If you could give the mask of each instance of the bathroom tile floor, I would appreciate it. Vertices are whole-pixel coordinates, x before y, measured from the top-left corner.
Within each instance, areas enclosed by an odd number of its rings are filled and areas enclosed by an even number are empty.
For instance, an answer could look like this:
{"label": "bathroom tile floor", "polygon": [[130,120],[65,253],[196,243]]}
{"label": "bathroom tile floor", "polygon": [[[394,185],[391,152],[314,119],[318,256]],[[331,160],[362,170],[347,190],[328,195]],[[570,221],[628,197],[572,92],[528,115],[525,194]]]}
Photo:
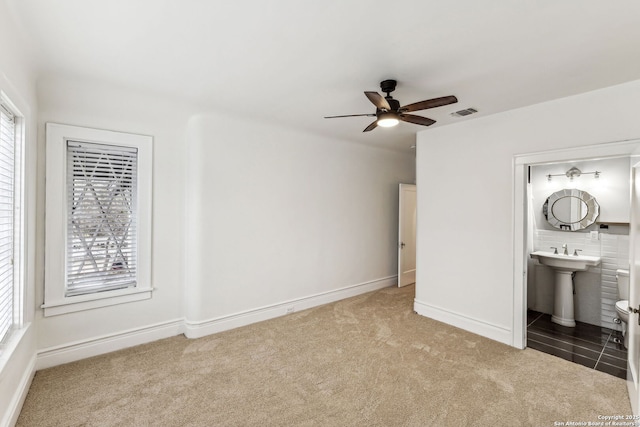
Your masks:
{"label": "bathroom tile floor", "polygon": [[567,327],[551,322],[551,315],[528,310],[527,315],[527,347],[548,353],[587,367],[613,375],[626,380],[627,352],[622,343],[623,337],[621,332],[598,326],[578,322],[575,328]]}

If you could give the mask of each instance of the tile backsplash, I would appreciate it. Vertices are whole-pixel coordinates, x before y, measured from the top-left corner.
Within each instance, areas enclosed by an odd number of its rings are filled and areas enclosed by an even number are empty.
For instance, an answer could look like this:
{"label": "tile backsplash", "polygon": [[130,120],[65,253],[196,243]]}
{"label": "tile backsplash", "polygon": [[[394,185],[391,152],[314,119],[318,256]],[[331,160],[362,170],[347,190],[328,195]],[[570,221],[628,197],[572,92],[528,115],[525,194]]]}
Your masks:
{"label": "tile backsplash", "polygon": [[[616,269],[629,269],[629,235],[618,235],[603,233],[598,233],[598,239],[592,238],[590,233],[556,231],[552,230],[535,230],[533,237],[534,250],[552,251],[551,247],[557,247],[560,254],[563,243],[567,245],[571,255],[575,249],[581,249],[580,255],[600,256],[602,259],[600,267],[592,267],[586,272],[580,272],[575,276],[576,292],[575,304],[576,320],[618,330],[622,329],[612,321],[616,317],[615,304],[618,299],[617,294]],[[530,301],[529,308],[548,313],[553,312],[553,287],[549,282],[553,275],[548,272],[548,267],[538,265],[530,259],[530,265],[535,271],[529,275],[529,287],[533,284],[533,289],[528,293]]]}

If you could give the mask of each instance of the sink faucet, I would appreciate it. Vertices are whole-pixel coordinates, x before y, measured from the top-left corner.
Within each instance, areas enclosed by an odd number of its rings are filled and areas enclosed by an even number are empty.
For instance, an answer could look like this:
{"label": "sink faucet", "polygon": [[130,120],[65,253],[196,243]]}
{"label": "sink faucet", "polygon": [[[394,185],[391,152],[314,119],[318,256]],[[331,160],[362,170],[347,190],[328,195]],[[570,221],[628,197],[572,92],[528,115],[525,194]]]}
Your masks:
{"label": "sink faucet", "polygon": [[566,243],[562,245],[563,253],[563,255],[569,255],[568,250],[567,244]]}

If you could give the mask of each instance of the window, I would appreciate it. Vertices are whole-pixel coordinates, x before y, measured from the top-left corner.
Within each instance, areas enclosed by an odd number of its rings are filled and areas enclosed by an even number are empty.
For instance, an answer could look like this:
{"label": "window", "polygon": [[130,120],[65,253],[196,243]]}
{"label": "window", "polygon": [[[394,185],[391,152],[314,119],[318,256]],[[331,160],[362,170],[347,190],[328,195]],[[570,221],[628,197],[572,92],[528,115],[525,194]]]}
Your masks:
{"label": "window", "polygon": [[4,96],[0,96],[0,342],[6,341],[12,328],[21,324],[21,275],[22,221],[20,205],[22,200],[21,153],[23,144],[21,118],[8,100]]}
{"label": "window", "polygon": [[136,228],[135,187],[137,172],[137,148],[116,147],[72,141],[67,141],[67,181],[69,186],[67,196],[67,225],[66,296],[70,296],[131,287],[136,285],[136,267],[135,232]]}
{"label": "window", "polygon": [[48,123],[47,128],[47,175],[46,200],[47,218],[46,223],[45,316],[60,314],[151,298],[151,181],[152,137]]}

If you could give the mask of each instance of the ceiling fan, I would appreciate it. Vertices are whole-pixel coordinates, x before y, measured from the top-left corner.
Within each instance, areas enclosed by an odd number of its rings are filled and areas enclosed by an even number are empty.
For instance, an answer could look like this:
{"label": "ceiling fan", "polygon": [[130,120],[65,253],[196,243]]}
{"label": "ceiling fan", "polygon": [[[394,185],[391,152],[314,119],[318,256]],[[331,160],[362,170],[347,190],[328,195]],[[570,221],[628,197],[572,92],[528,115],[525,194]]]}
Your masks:
{"label": "ceiling fan", "polygon": [[369,114],[362,114],[331,116],[327,116],[324,118],[336,118],[365,116],[376,117],[375,121],[365,128],[363,132],[367,132],[374,129],[378,126],[385,127],[391,127],[396,125],[401,121],[426,126],[432,125],[436,121],[428,118],[407,113],[415,111],[438,107],[455,103],[459,100],[454,96],[448,96],[426,100],[406,105],[401,107],[399,101],[396,100],[389,94],[395,90],[397,84],[396,80],[385,80],[380,83],[381,91],[387,94],[385,97],[376,92],[365,91],[364,93],[367,97],[376,107],[376,112]]}

